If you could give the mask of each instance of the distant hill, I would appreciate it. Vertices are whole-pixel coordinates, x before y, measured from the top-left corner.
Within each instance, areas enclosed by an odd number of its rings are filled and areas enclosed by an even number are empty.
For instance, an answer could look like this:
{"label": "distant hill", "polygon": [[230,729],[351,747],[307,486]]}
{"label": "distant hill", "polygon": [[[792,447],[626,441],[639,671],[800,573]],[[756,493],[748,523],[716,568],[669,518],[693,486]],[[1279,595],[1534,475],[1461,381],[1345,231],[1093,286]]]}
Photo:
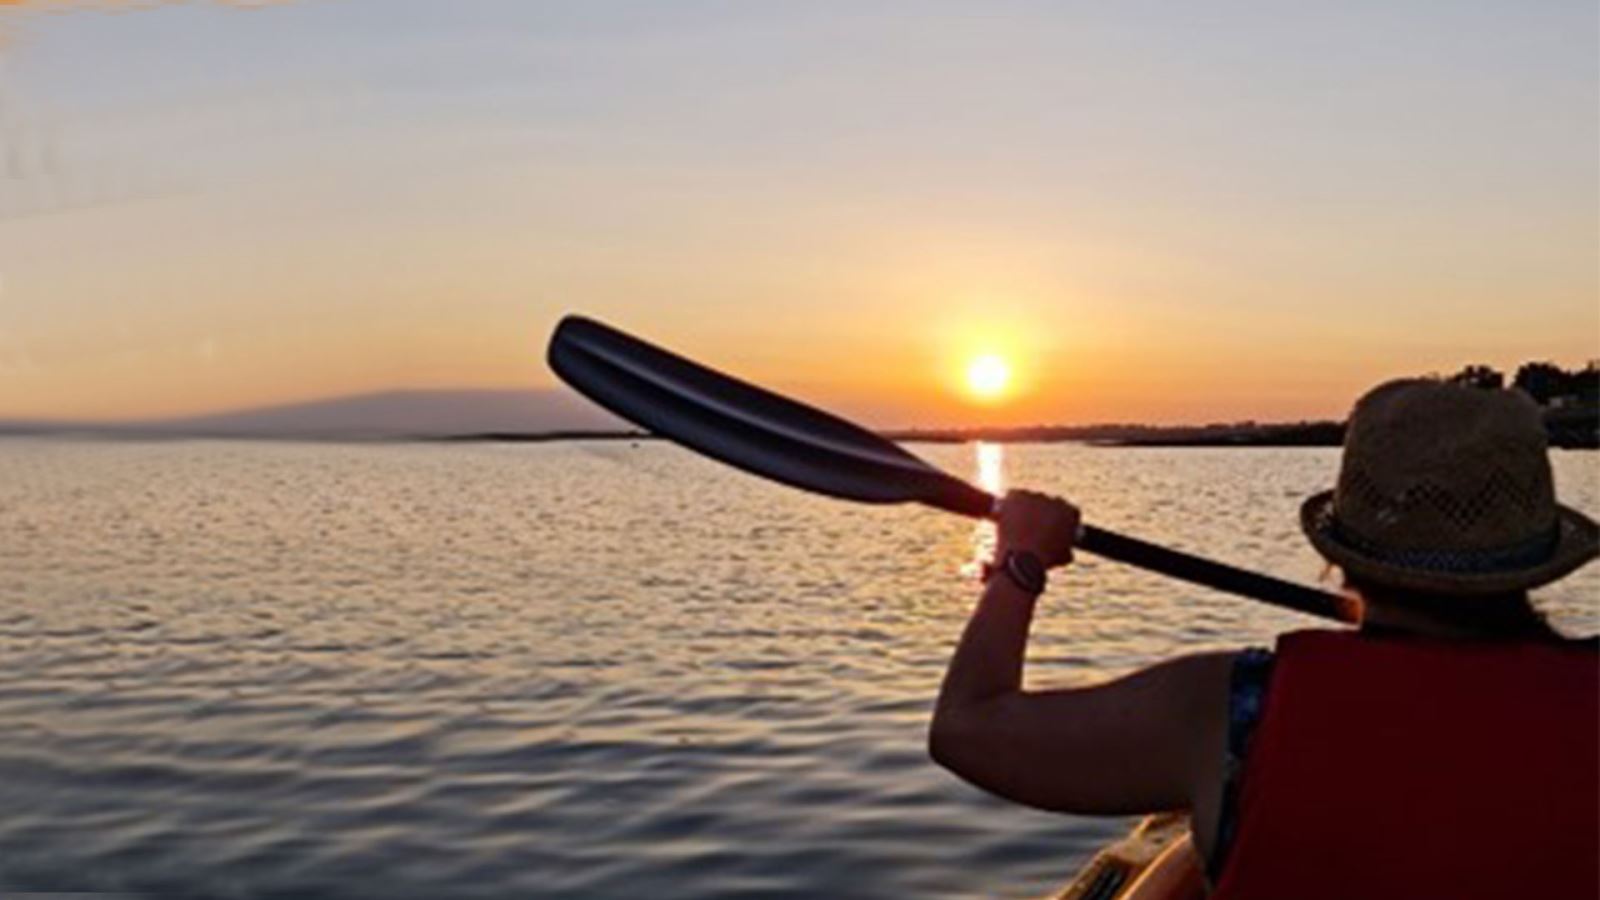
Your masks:
{"label": "distant hill", "polygon": [[428,390],[383,392],[197,416],[145,421],[91,422],[0,420],[0,434],[72,432],[109,435],[328,438],[350,439],[425,438],[467,434],[613,430],[625,428],[625,424],[566,390],[506,390]]}

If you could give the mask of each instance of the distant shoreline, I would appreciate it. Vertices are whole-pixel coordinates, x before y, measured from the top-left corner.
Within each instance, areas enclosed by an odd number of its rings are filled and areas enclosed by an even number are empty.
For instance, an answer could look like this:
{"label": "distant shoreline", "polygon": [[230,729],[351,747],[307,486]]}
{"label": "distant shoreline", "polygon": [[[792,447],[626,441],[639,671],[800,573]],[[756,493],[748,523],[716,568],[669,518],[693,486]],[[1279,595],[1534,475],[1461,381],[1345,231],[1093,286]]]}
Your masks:
{"label": "distant shoreline", "polygon": [[[1334,420],[1285,423],[1220,423],[1197,426],[1159,426],[1131,424],[910,429],[887,429],[877,433],[901,443],[961,444],[980,441],[1007,444],[1034,443],[1079,443],[1093,446],[1141,448],[1340,447],[1344,439],[1344,423]],[[249,440],[378,443],[407,442],[446,443],[550,443],[574,441],[638,442],[661,440],[655,435],[634,429],[563,429],[529,432],[505,430],[448,434],[407,434],[402,432],[316,431],[270,433],[239,430],[173,429],[126,427],[53,427],[47,424],[0,425],[0,438],[57,437],[105,440]],[[1600,450],[1600,413],[1588,410],[1551,410],[1545,416],[1552,448]]]}
{"label": "distant shoreline", "polygon": [[[655,439],[629,422],[605,413],[573,392],[562,389],[433,389],[383,391],[185,417],[138,420],[78,420],[0,417],[0,437],[65,437],[89,440],[242,440],[350,442],[548,443],[566,441],[638,441]],[[1161,425],[1126,421],[1089,424],[1035,424],[1023,426],[905,427],[877,429],[877,433],[895,441],[934,443],[1079,443],[1097,446],[1140,447],[1337,447],[1343,443],[1344,422],[1328,419],[1269,422],[1241,420],[1203,424]],[[1527,364],[1517,371],[1514,385],[1541,406],[1553,448],[1600,449],[1600,365],[1599,361],[1572,373],[1546,363]],[[1450,380],[1490,388],[1502,388],[1506,378],[1485,366],[1469,366]]]}
{"label": "distant shoreline", "polygon": [[[1235,423],[1194,426],[1108,425],[1076,426],[1038,426],[999,428],[903,429],[881,430],[880,435],[900,443],[963,444],[977,441],[1006,444],[1031,443],[1080,443],[1094,446],[1163,448],[1290,447],[1342,447],[1345,427],[1343,422],[1318,421],[1290,423]],[[661,439],[644,431],[603,431],[499,432],[453,435],[431,439],[444,442],[537,443],[572,440],[639,441]],[[1577,416],[1547,416],[1551,446],[1560,449],[1600,449],[1600,416],[1585,413]]]}
{"label": "distant shoreline", "polygon": [[[1099,446],[1340,446],[1343,438],[1343,424],[1336,422],[1258,425],[1254,423],[1196,426],[1101,425],[1085,426],[1039,426],[996,428],[892,429],[876,432],[889,440],[905,443],[961,444],[974,442],[1011,443],[1081,443]],[[459,434],[427,439],[439,442],[538,443],[571,440],[636,441],[661,439],[638,430],[568,430],[545,432],[490,432]]]}
{"label": "distant shoreline", "polygon": [[1321,421],[1288,423],[1221,423],[1198,426],[1157,426],[1134,424],[1108,424],[1085,426],[1037,426],[1006,428],[917,429],[889,432],[885,435],[897,441],[954,443],[980,441],[1000,443],[1045,443],[1076,442],[1102,446],[1139,447],[1318,446],[1341,446],[1344,428],[1342,422]]}
{"label": "distant shoreline", "polygon": [[[979,441],[997,443],[1082,443],[1097,446],[1124,447],[1339,447],[1343,444],[1345,423],[1327,420],[1286,423],[1221,423],[1198,426],[1159,426],[1132,424],[1107,424],[1084,426],[1036,426],[993,428],[897,429],[883,430],[877,433],[896,442],[957,444]],[[1600,449],[1600,412],[1580,411],[1552,411],[1546,415],[1551,447],[1562,449]],[[569,431],[532,433],[498,432],[449,436],[440,440],[467,442],[543,442],[559,440],[653,440],[655,436],[639,431]]]}

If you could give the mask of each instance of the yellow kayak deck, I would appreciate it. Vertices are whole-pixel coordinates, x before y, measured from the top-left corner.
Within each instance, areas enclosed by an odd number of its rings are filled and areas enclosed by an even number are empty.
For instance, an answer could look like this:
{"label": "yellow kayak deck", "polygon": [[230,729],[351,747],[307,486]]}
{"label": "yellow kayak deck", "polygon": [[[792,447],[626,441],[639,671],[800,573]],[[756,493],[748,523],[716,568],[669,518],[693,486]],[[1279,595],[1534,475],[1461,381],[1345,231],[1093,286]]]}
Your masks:
{"label": "yellow kayak deck", "polygon": [[1050,896],[1049,900],[1202,900],[1206,892],[1202,865],[1192,846],[1187,813],[1165,813],[1146,817],[1125,837],[1101,850],[1064,889]]}

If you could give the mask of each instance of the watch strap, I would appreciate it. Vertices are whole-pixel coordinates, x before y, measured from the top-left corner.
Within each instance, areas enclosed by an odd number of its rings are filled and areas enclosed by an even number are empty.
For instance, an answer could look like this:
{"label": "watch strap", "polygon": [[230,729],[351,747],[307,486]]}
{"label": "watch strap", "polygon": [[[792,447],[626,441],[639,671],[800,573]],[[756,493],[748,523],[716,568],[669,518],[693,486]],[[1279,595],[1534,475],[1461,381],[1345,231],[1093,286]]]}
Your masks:
{"label": "watch strap", "polygon": [[1046,568],[1036,554],[1025,550],[1009,550],[996,568],[1021,590],[1034,595],[1043,594],[1047,585]]}

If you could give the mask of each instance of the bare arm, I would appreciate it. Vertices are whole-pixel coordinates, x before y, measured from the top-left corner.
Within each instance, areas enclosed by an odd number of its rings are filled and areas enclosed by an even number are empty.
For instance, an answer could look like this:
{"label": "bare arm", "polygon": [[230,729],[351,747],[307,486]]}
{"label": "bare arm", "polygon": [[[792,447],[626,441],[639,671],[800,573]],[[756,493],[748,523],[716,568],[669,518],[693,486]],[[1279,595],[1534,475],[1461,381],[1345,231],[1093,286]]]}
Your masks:
{"label": "bare arm", "polygon": [[[1193,807],[1204,838],[1215,815],[1225,740],[1227,687],[1233,654],[1205,654],[1174,659],[1107,683],[1079,689],[1027,691],[1022,688],[1022,664],[1036,599],[1002,575],[990,579],[950,663],[930,728],[930,750],[936,761],[968,781],[1015,802],[1055,811],[1118,814]],[[1063,564],[1071,558],[1071,537],[1077,530],[1077,512],[1063,501],[1020,493],[1007,498],[1000,527],[1001,552],[1024,547],[1048,564]]]}

